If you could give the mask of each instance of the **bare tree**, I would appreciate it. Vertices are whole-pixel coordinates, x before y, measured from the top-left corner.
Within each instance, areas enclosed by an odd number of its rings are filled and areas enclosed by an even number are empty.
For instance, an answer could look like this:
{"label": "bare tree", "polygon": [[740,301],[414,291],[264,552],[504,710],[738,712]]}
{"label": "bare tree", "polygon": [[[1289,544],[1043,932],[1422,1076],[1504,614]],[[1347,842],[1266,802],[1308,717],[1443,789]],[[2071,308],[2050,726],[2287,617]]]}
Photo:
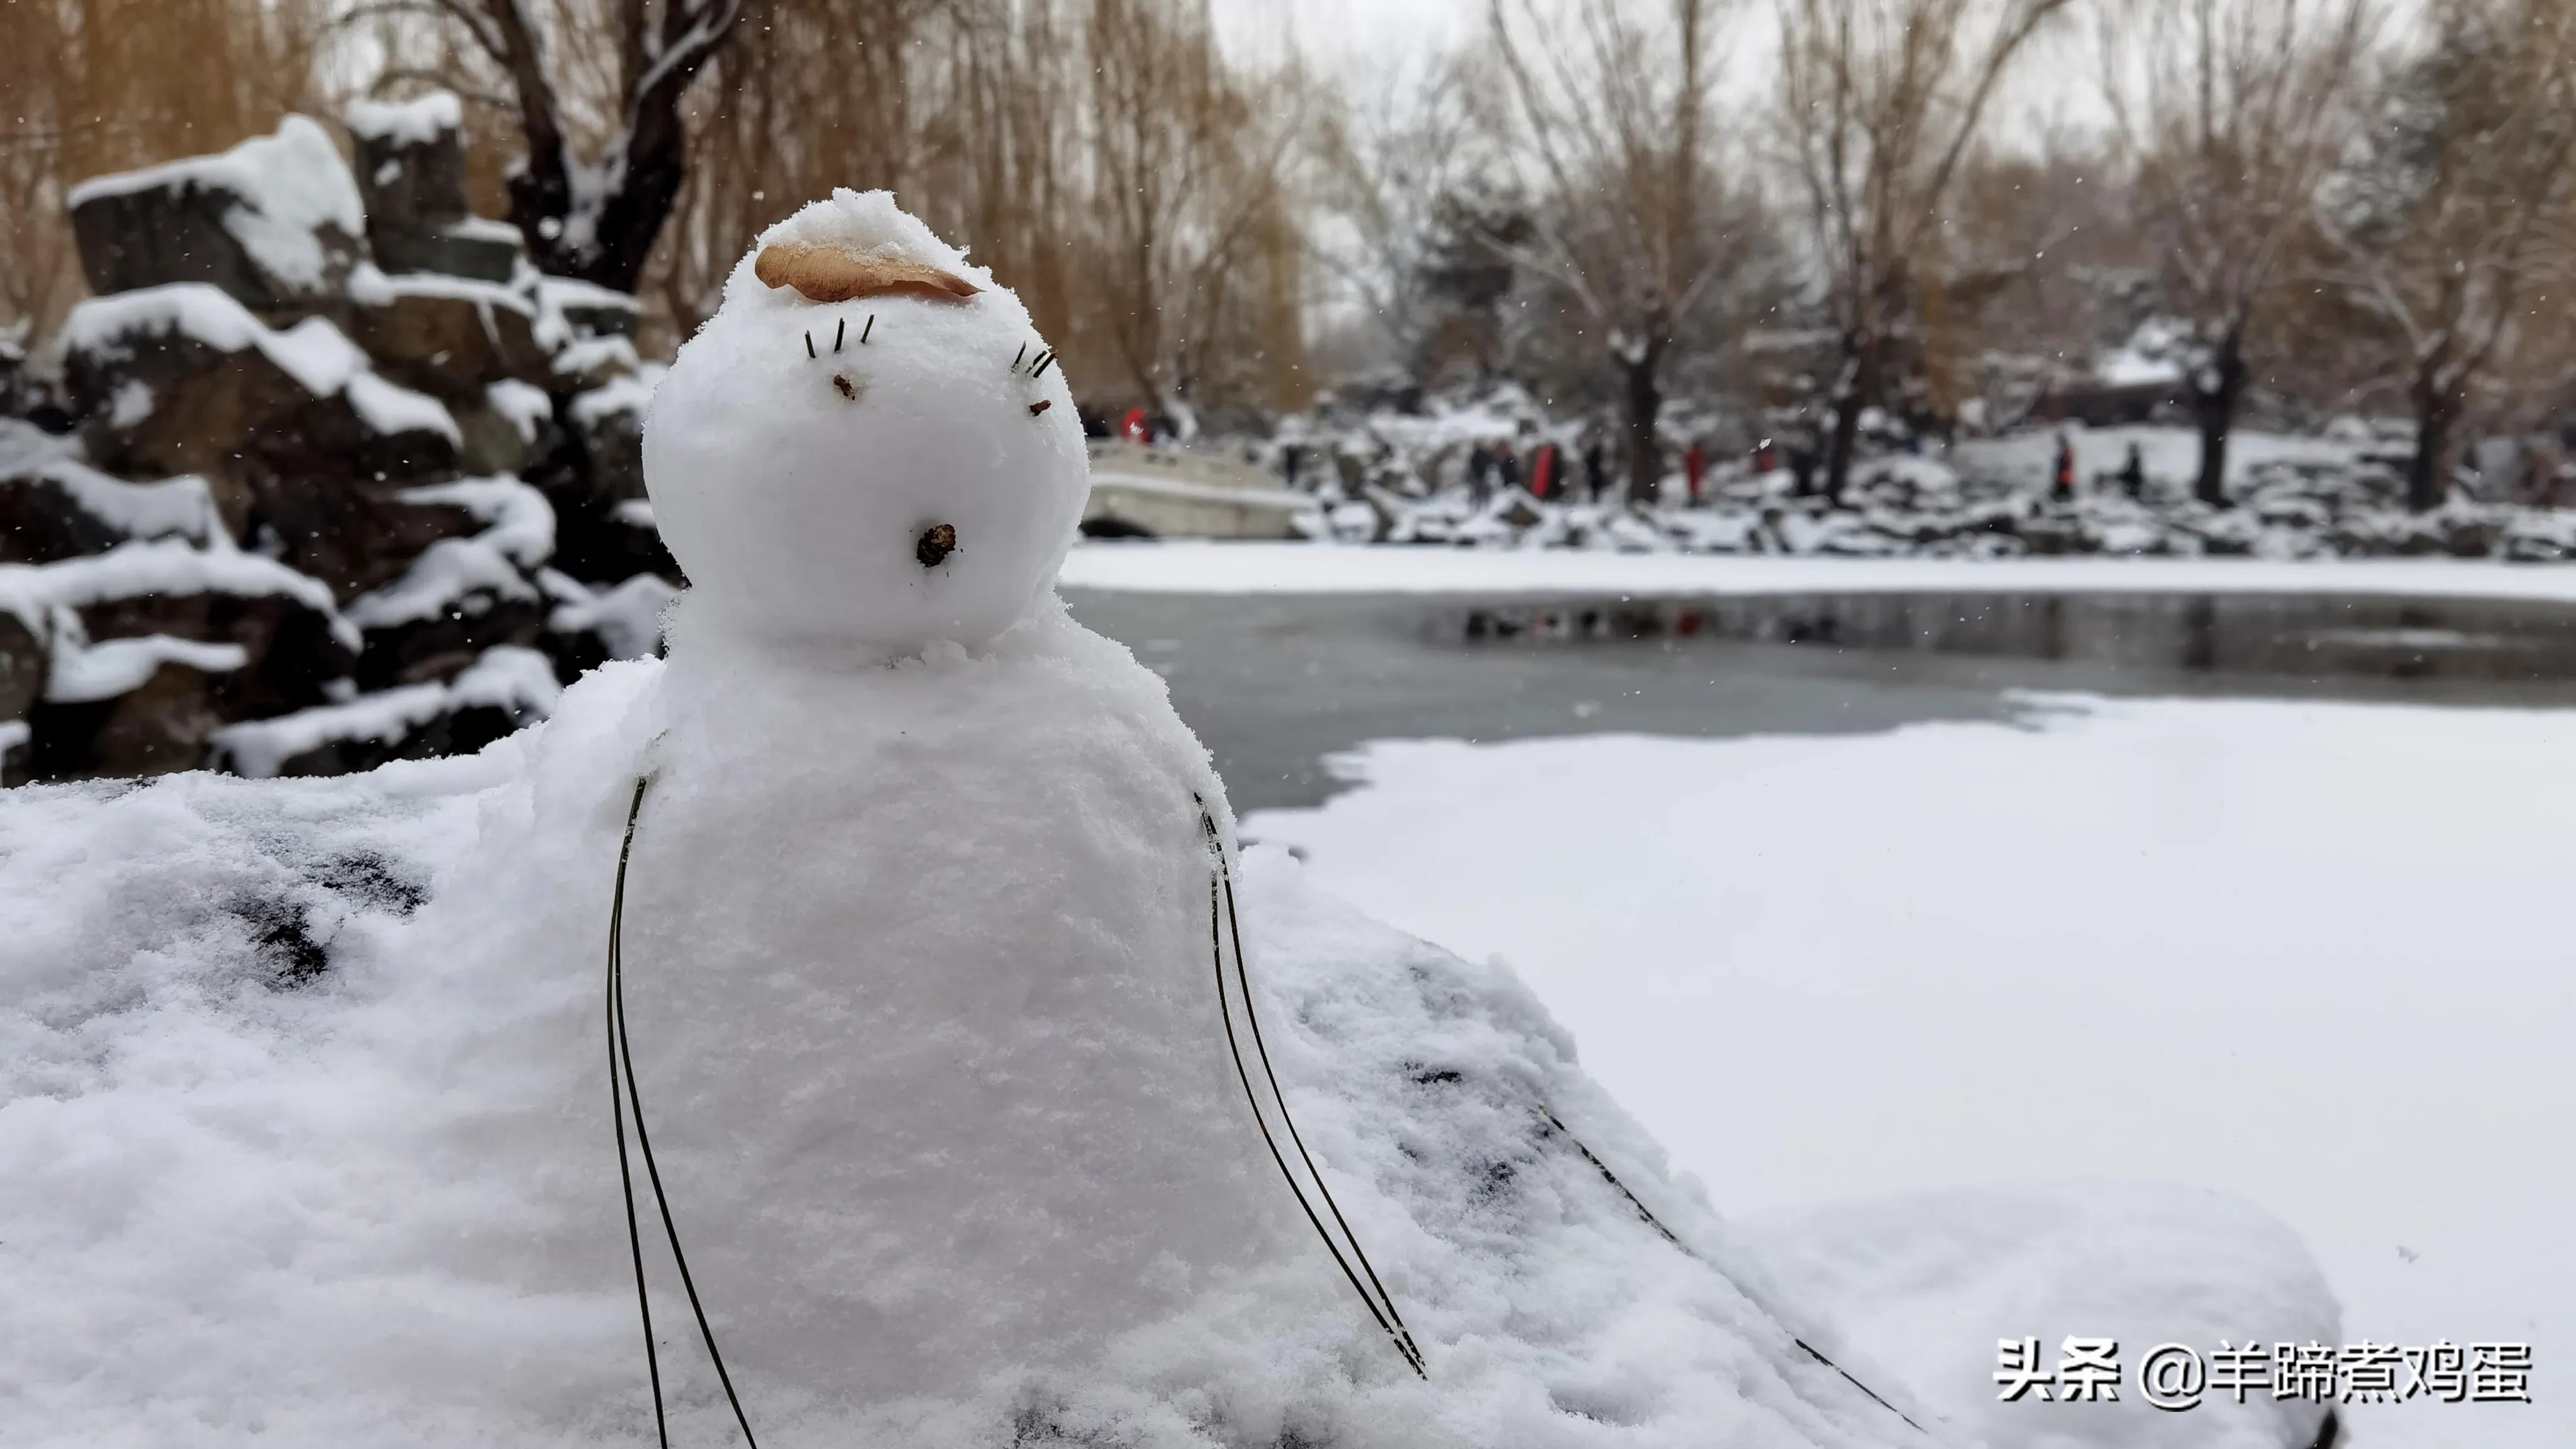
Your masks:
{"label": "bare tree", "polygon": [[324,98],[322,53],[330,32],[322,0],[18,0],[0,5],[0,97],[7,101],[0,133],[0,336],[49,329],[82,291],[65,207],[71,185],[97,175],[229,146],[273,128],[286,112],[313,107]]}
{"label": "bare tree", "polygon": [[1780,0],[1782,130],[1804,198],[1807,228],[1839,354],[1839,368],[1831,386],[1832,428],[1825,447],[1825,491],[1838,500],[1853,463],[1861,411],[1892,396],[1909,349],[1916,349],[1926,267],[1940,265],[1946,200],[2007,68],[2028,39],[2071,0]]}
{"label": "bare tree", "polygon": [[[525,151],[508,173],[509,219],[520,230],[539,269],[634,292],[687,176],[689,149],[682,102],[701,71],[733,38],[746,0],[562,0],[542,8],[528,0],[391,0],[360,11],[432,9],[455,27],[476,57],[494,68],[513,103]],[[604,89],[601,137],[586,160],[575,142],[583,119],[566,95]],[[567,72],[611,63],[614,75],[605,86],[567,86]]]}
{"label": "bare tree", "polygon": [[2439,16],[2424,52],[2394,69],[2372,105],[2361,153],[2329,185],[2321,215],[2340,256],[2331,274],[2352,302],[2379,322],[2393,341],[2418,432],[2407,479],[2408,503],[2419,511],[2440,506],[2449,492],[2452,447],[2464,416],[2512,355],[2533,309],[2554,292],[2563,318],[2572,177],[2576,164],[2576,4],[2566,0],[2454,0]]}
{"label": "bare tree", "polygon": [[[1346,102],[1319,127],[1319,258],[1347,298],[1361,306],[1406,368],[1419,376],[1439,369],[1463,263],[1509,286],[1510,263],[1491,257],[1470,233],[1482,229],[1458,213],[1498,169],[1491,116],[1480,114],[1473,74],[1459,56],[1449,54],[1418,68],[1362,72],[1345,78]],[[1479,364],[1493,361],[1491,346],[1480,349]]]}
{"label": "bare tree", "polygon": [[2106,93],[2133,178],[2132,213],[2155,249],[2166,307],[2190,328],[2187,382],[2202,449],[2195,494],[2210,505],[2224,504],[2229,436],[2254,364],[2267,360],[2278,346],[2278,313],[2292,302],[2290,261],[2313,224],[2318,189],[2352,133],[2346,96],[2369,54],[2382,15],[2378,0],[2156,0],[2099,11]]}
{"label": "bare tree", "polygon": [[1674,350],[1703,336],[1739,263],[1748,259],[1757,232],[1721,177],[1714,126],[1715,44],[1721,16],[1715,0],[1577,0],[1563,7],[1530,0],[1492,0],[1492,38],[1514,104],[1512,137],[1529,159],[1528,240],[1488,239],[1533,282],[1564,298],[1617,376],[1625,430],[1629,501],[1640,506],[1654,499],[1664,470],[1658,425]]}

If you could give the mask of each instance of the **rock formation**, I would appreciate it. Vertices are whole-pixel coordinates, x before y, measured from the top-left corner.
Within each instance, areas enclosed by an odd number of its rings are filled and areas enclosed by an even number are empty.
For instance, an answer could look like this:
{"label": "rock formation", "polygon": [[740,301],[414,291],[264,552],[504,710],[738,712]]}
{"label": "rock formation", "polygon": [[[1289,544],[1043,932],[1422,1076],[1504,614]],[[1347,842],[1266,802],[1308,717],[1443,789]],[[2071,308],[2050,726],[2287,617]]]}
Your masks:
{"label": "rock formation", "polygon": [[48,345],[0,365],[0,784],[216,767],[254,775],[331,773],[479,746],[547,712],[562,681],[608,658],[651,652],[679,576],[653,530],[637,464],[643,405],[660,370],[636,355],[634,298],[534,272],[513,230],[468,208],[456,99],[435,93],[404,104],[360,103],[346,116],[355,174],[321,124],[300,115],[229,151],[88,181],[69,193],[72,221],[92,290]]}

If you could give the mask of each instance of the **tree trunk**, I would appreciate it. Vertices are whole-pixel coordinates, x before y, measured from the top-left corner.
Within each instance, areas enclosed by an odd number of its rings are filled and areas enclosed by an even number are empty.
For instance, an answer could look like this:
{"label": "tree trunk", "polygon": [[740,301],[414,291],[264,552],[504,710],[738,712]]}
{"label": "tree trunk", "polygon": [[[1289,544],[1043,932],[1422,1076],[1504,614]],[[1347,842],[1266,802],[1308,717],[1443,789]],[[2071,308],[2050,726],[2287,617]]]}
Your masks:
{"label": "tree trunk", "polygon": [[2456,407],[2449,398],[2427,385],[2417,388],[2416,404],[2418,436],[2407,474],[2407,504],[2412,511],[2423,512],[2439,508],[2449,493],[2449,462]]}
{"label": "tree trunk", "polygon": [[[630,57],[627,84],[641,88],[623,98],[623,121],[589,182],[601,195],[581,197],[556,94],[544,70],[536,29],[521,0],[481,0],[517,95],[526,151],[508,178],[509,219],[520,231],[539,270],[632,293],[639,288],[650,254],[682,188],[686,167],[686,132],[680,104],[699,73],[730,38],[741,11],[741,0],[671,1],[660,14],[661,46],[651,65]],[[628,0],[634,36],[646,22],[641,0]]]}
{"label": "tree trunk", "polygon": [[2222,342],[2208,369],[2215,373],[2214,386],[2204,387],[2199,376],[2192,380],[2192,409],[2201,440],[2201,462],[2194,492],[2200,502],[2215,507],[2227,507],[2226,471],[2232,425],[2242,397],[2246,369],[2239,344],[2232,335]]}
{"label": "tree trunk", "polygon": [[1833,425],[1825,443],[1822,488],[1830,506],[1841,508],[1844,494],[1856,456],[1860,420],[1876,381],[1872,345],[1857,339],[1845,339],[1844,385],[1833,403]]}
{"label": "tree trunk", "polygon": [[1831,506],[1839,508],[1842,504],[1845,487],[1855,460],[1860,417],[1863,405],[1856,390],[1836,401],[1833,411],[1833,425],[1827,438],[1824,465],[1823,492]]}
{"label": "tree trunk", "polygon": [[1628,501],[1632,507],[1647,508],[1657,502],[1662,473],[1662,466],[1658,426],[1662,397],[1657,374],[1661,347],[1649,347],[1640,357],[1621,359],[1625,375],[1624,400],[1628,437]]}

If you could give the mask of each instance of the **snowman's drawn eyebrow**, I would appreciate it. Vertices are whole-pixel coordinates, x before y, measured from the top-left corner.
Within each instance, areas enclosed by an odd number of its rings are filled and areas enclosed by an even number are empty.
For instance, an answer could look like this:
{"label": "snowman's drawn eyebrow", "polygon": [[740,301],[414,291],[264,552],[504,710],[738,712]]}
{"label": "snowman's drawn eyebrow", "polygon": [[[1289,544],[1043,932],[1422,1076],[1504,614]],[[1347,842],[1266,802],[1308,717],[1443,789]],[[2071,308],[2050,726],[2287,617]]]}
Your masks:
{"label": "snowman's drawn eyebrow", "polygon": [[1030,372],[1030,377],[1034,379],[1042,375],[1052,364],[1056,357],[1055,352],[1051,349],[1041,355]]}
{"label": "snowman's drawn eyebrow", "polygon": [[864,327],[860,341],[864,345],[869,341],[869,335],[872,331],[874,319],[874,314],[870,313]]}
{"label": "snowman's drawn eyebrow", "polygon": [[833,351],[838,354],[842,349],[846,328],[846,317],[838,320],[836,327]]}
{"label": "snowman's drawn eyebrow", "polygon": [[1010,370],[1016,373],[1026,353],[1026,343],[1022,342],[1012,361]]}
{"label": "snowman's drawn eyebrow", "polygon": [[811,331],[807,330],[804,334],[804,342],[810,359],[818,357],[813,341]]}

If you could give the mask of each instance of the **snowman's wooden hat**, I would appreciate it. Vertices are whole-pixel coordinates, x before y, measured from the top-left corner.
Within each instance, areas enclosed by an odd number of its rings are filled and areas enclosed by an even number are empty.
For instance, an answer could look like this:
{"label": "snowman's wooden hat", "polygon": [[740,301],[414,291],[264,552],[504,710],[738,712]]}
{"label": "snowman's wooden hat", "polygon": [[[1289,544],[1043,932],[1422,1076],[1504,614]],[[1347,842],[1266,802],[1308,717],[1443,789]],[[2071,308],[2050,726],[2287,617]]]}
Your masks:
{"label": "snowman's wooden hat", "polygon": [[834,303],[878,295],[908,293],[944,300],[963,300],[982,290],[976,284],[945,269],[879,249],[864,252],[830,244],[775,242],[760,250],[753,269],[758,280],[774,289],[792,289],[811,302]]}

